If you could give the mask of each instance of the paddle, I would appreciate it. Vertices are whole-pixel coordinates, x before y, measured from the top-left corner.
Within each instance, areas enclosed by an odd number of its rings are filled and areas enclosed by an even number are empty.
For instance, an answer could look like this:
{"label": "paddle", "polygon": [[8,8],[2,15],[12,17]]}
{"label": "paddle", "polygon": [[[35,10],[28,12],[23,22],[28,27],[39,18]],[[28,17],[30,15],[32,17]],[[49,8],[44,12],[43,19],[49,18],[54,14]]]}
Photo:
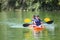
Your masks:
{"label": "paddle", "polygon": [[[23,27],[27,27],[32,24],[28,23],[32,21],[31,20],[27,18],[24,20],[25,24],[24,22]],[[45,23],[50,24],[54,23],[52,22],[54,21],[47,18],[45,18]]]}
{"label": "paddle", "polygon": [[52,24],[54,22],[52,21],[49,21],[45,23],[49,24]]}
{"label": "paddle", "polygon": [[44,18],[44,22],[48,24],[52,24],[53,23],[53,19],[52,21],[49,17],[45,17],[47,18]]}
{"label": "paddle", "polygon": [[30,24],[31,20],[32,19],[26,18],[25,18],[24,21],[23,27],[29,27],[27,26],[32,25]]}
{"label": "paddle", "polygon": [[22,27],[27,27],[32,24],[26,23],[22,25],[24,26]]}

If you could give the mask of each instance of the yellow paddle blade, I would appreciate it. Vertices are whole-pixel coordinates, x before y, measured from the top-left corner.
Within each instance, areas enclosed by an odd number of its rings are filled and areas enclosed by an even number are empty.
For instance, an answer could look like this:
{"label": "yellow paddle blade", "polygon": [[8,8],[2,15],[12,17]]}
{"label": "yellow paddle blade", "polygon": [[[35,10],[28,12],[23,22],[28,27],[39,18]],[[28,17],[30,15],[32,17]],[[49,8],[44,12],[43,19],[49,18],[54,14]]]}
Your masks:
{"label": "yellow paddle blade", "polygon": [[49,18],[45,18],[44,21],[47,22],[52,20]]}
{"label": "yellow paddle blade", "polygon": [[23,21],[26,23],[28,23],[32,21],[28,18],[27,18]]}

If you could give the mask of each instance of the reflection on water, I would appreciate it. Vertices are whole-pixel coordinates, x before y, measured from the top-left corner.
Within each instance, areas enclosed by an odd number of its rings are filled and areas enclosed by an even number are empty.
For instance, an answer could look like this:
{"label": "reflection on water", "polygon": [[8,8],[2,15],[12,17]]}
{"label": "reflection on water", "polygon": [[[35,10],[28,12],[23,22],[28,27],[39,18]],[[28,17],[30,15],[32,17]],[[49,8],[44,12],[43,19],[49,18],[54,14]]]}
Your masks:
{"label": "reflection on water", "polygon": [[[48,27],[46,27],[47,29],[43,31],[42,31],[36,35],[34,36],[33,31],[32,30],[26,33],[25,35],[25,39],[28,40],[30,40],[30,37],[32,39],[33,38],[35,40],[54,40],[55,39],[54,28],[52,30],[50,29],[51,27],[48,29]],[[54,24],[50,24],[50,26],[55,27],[51,25],[53,25]],[[32,32],[31,35],[29,32]],[[48,23],[47,25],[49,25]],[[31,37],[32,35],[33,37]],[[53,35],[52,36],[52,34],[53,34]]]}
{"label": "reflection on water", "polygon": [[[6,25],[7,26],[8,25],[10,27],[7,33],[8,34],[7,37],[8,37],[8,39],[15,40],[15,39],[20,39],[21,38],[21,40],[46,40],[47,39],[47,40],[53,40],[55,38],[55,35],[51,35],[54,34],[55,27],[54,24],[44,24],[46,26],[46,29],[44,31],[42,31],[39,34],[37,34],[38,36],[34,36],[33,31],[29,29],[25,28],[22,27],[22,24],[17,24],[17,23],[10,23],[10,22],[0,22],[0,24],[3,24],[2,26],[4,25],[5,26]],[[0,25],[1,26],[1,25]],[[6,30],[7,31],[7,30]],[[22,38],[21,37],[22,37]]]}
{"label": "reflection on water", "polygon": [[51,32],[52,35],[54,35],[55,29],[55,24],[54,23],[50,24],[45,24],[47,23],[44,24],[46,29]]}

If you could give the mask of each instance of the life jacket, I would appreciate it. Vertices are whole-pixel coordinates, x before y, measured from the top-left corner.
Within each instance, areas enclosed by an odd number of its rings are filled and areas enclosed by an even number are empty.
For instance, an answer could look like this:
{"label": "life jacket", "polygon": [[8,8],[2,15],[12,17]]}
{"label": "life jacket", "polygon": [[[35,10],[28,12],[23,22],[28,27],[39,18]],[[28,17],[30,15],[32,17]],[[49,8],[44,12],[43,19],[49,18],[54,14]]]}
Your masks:
{"label": "life jacket", "polygon": [[38,19],[34,19],[35,22],[37,26],[41,25],[41,20],[40,19],[36,20]]}

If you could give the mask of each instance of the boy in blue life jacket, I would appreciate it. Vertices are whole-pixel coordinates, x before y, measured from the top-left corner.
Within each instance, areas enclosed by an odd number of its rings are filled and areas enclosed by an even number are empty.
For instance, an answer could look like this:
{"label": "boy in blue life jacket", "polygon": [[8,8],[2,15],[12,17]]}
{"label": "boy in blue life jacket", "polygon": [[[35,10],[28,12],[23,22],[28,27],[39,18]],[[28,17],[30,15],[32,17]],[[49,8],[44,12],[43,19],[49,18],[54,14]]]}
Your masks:
{"label": "boy in blue life jacket", "polygon": [[44,26],[42,26],[42,22],[40,18],[39,19],[39,15],[35,16],[34,14],[32,22],[33,24],[32,25],[33,29],[34,37],[38,36],[39,37],[40,32],[44,30]]}
{"label": "boy in blue life jacket", "polygon": [[40,20],[39,15],[35,16],[34,14],[33,19],[33,26],[37,26],[40,27],[42,22],[41,23],[41,18]]}

